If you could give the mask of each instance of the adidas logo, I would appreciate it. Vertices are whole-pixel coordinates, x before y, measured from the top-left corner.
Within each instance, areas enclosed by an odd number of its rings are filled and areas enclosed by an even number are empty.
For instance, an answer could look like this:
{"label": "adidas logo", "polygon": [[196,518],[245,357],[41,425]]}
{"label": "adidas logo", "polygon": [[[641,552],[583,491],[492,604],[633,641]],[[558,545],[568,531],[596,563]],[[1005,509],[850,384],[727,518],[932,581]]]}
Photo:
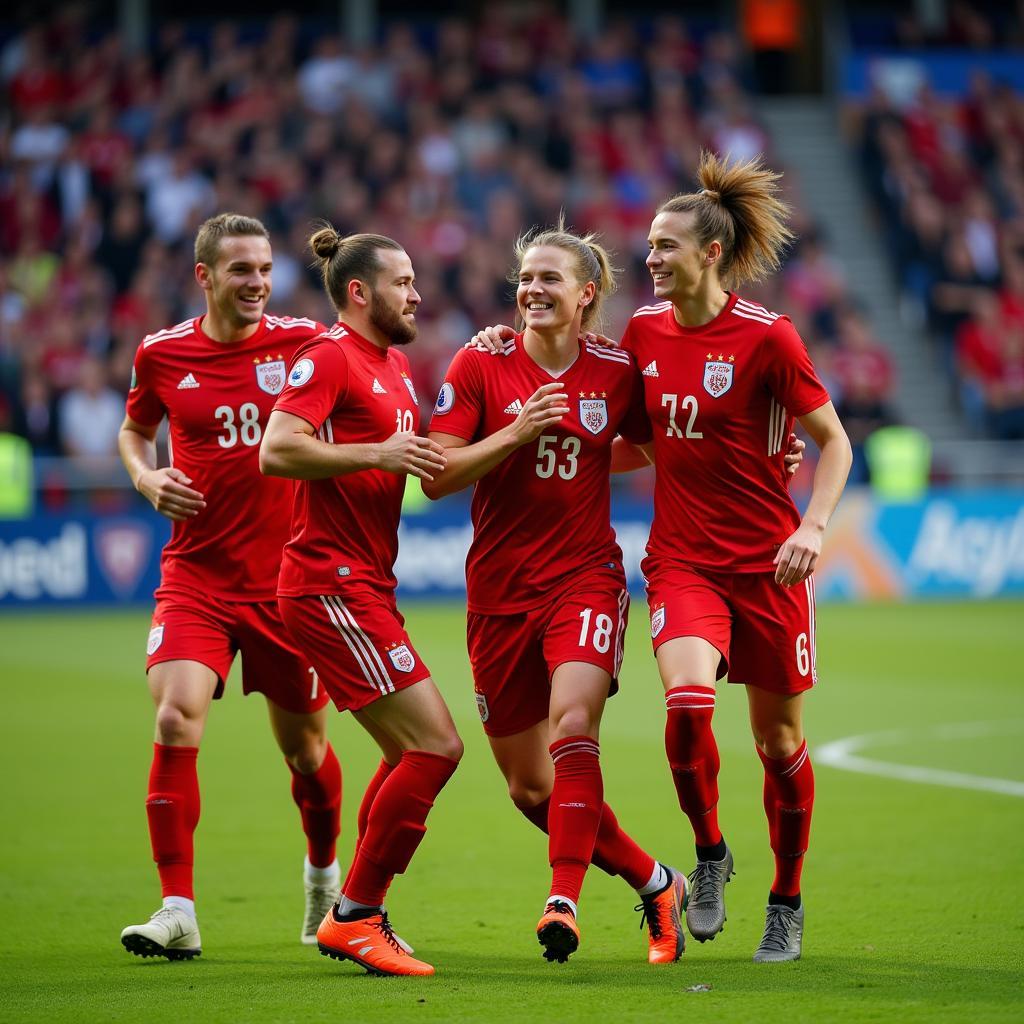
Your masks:
{"label": "adidas logo", "polygon": [[184,376],[177,386],[178,390],[187,389],[193,389],[201,386],[194,376],[191,372]]}
{"label": "adidas logo", "polygon": [[375,394],[387,394],[387,391],[382,386],[377,378],[374,378],[372,388],[372,392]]}
{"label": "adidas logo", "polygon": [[521,401],[517,398],[504,409],[504,413],[515,416],[518,416],[522,411],[523,407]]}
{"label": "adidas logo", "polygon": [[654,359],[647,367],[642,370],[642,375],[655,378],[659,377],[659,374],[656,363]]}

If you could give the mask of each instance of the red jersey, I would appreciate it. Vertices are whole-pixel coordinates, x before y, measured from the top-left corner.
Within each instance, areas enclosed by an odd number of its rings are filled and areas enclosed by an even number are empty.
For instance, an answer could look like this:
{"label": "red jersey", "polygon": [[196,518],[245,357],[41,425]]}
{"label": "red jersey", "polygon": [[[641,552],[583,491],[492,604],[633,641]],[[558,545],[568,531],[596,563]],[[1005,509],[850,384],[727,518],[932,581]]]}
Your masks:
{"label": "red jersey", "polygon": [[[284,550],[277,593],[286,596],[341,594],[354,581],[390,591],[397,585],[393,570],[398,550],[398,529],[406,476],[371,468],[331,478],[297,482],[290,538]],[[286,386],[274,408],[300,417],[316,429],[318,439],[335,444],[381,443],[398,431],[418,430],[419,410],[406,356],[394,347],[384,350],[340,322],[297,352]]]}
{"label": "red jersey", "polygon": [[797,528],[801,518],[790,496],[784,460],[794,419],[815,410],[831,400],[817,377],[807,350],[789,319],[730,293],[725,307],[710,323],[697,327],[680,326],[669,301],[636,310],[623,336],[623,347],[634,354],[643,377],[647,411],[653,426],[656,474],[654,516],[648,548],[649,558],[674,560],[710,570],[771,571],[777,549]]}
{"label": "red jersey", "polygon": [[325,329],[314,320],[264,316],[253,336],[236,343],[219,343],[203,333],[200,317],[145,337],[136,353],[126,411],[131,420],[151,426],[169,419],[171,464],[192,478],[192,487],[204,494],[208,506],[189,520],[173,523],[171,537],[162,551],[160,595],[183,588],[231,601],[263,601],[275,599],[278,564],[277,553],[287,541],[293,489],[292,481],[264,477],[259,471],[258,452],[263,430],[277,396],[284,386],[288,364],[299,346]]}
{"label": "red jersey", "polygon": [[572,410],[559,424],[517,450],[475,483],[472,505],[474,535],[466,565],[468,610],[484,614],[516,613],[536,607],[580,573],[605,563],[621,564],[622,556],[610,524],[610,445],[617,432],[640,444],[650,439],[650,428],[643,410],[640,378],[631,357],[624,352],[583,345],[575,362],[557,378],[538,366],[524,350],[521,333],[505,345],[503,354],[496,356],[471,348],[462,348],[449,367],[432,416],[431,430],[476,442],[515,421],[523,406],[541,385],[557,382],[564,386]]}

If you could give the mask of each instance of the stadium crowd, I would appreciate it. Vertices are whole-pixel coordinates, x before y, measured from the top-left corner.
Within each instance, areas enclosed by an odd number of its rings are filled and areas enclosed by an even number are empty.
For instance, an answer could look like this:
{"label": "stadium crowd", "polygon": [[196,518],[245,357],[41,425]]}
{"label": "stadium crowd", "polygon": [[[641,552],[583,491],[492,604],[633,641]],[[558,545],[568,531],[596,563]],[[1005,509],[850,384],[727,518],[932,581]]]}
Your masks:
{"label": "stadium crowd", "polygon": [[1004,439],[1024,439],[1024,95],[979,68],[964,96],[941,96],[924,83],[911,94],[879,84],[858,116],[863,168],[889,241],[895,269],[911,308],[926,322],[963,409],[977,433]]}
{"label": "stadium crowd", "polygon": [[[203,30],[181,23],[161,24],[149,49],[132,53],[115,31],[90,24],[76,5],[19,32],[0,52],[6,114],[0,126],[0,425],[28,437],[37,453],[88,457],[112,453],[134,350],[145,334],[197,314],[190,245],[198,223],[215,211],[234,210],[258,217],[271,229],[275,256],[272,312],[332,319],[303,246],[314,221],[325,217],[343,231],[371,230],[399,238],[415,258],[421,294],[420,338],[410,352],[419,395],[428,402],[452,354],[479,326],[508,319],[512,294],[506,281],[508,245],[526,226],[553,223],[562,209],[575,229],[600,231],[624,271],[620,293],[609,302],[605,330],[617,336],[633,308],[652,299],[645,234],[658,201],[691,185],[701,146],[742,159],[764,152],[770,164],[783,167],[750,103],[745,55],[737,37],[726,30],[691,35],[683,19],[667,16],[648,26],[619,21],[584,45],[552,10],[498,4],[483,8],[478,21],[443,19],[427,33],[393,23],[376,46],[359,49],[288,15],[252,30],[225,23]],[[893,367],[793,191],[799,240],[779,277],[748,294],[793,317],[856,442],[892,415]]]}

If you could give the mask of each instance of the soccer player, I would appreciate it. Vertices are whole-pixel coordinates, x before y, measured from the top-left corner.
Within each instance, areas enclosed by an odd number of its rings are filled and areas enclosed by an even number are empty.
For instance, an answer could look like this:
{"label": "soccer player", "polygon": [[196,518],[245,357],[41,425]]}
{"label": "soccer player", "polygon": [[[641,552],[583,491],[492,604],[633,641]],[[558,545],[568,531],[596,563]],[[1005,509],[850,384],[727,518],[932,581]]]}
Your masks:
{"label": "soccer player", "polygon": [[[260,475],[257,454],[262,432],[295,350],[324,328],[312,320],[271,317],[264,312],[271,290],[272,252],[266,228],[253,218],[226,212],[203,223],[195,240],[195,276],[206,297],[206,314],[145,338],[138,349],[118,447],[134,486],[173,524],[171,538],[163,550],[160,585],[147,647],[147,679],[156,710],[155,742],[146,806],[152,848],[162,886],[163,904],[148,922],[123,929],[121,943],[133,954],[189,960],[202,952],[193,891],[193,836],[201,812],[196,760],[211,701],[221,697],[235,654],[242,653],[243,693],[260,692],[266,697],[272,731],[290,769],[292,793],[306,834],[305,909],[300,941],[312,945],[320,918],[333,900],[340,873],[335,854],[341,803],[341,768],[326,736],[326,696],[315,674],[289,638],[276,605],[278,554],[288,537],[292,484]],[[169,422],[172,466],[157,469],[155,434],[165,416]]]}
{"label": "soccer player", "polygon": [[468,641],[480,718],[514,803],[528,820],[548,833],[552,881],[537,933],[547,959],[564,962],[580,945],[577,909],[584,877],[591,860],[637,889],[649,931],[649,962],[668,963],[678,960],[685,946],[680,914],[686,900],[686,876],[658,863],[621,829],[604,799],[598,735],[606,698],[617,689],[629,600],[621,553],[610,523],[610,468],[612,439],[618,434],[641,443],[650,439],[640,377],[629,354],[579,341],[580,330],[592,324],[616,282],[609,258],[593,236],[576,236],[560,226],[520,239],[516,246],[517,306],[526,329],[506,342],[500,359],[468,346],[457,354],[440,389],[429,436],[446,448],[447,467],[421,486],[434,499],[473,485],[474,537],[467,561]]}
{"label": "soccer player", "polygon": [[413,957],[394,933],[382,904],[394,875],[405,872],[422,838],[430,807],[458,765],[463,749],[446,704],[409,639],[395,601],[394,565],[402,497],[408,473],[428,481],[446,465],[442,446],[416,435],[419,413],[407,357],[398,349],[416,337],[415,311],[419,301],[410,257],[397,242],[383,236],[364,234],[342,238],[328,225],[309,239],[340,322],[298,351],[263,438],[259,460],[264,473],[298,479],[290,539],[283,553],[278,589],[281,614],[300,648],[310,654],[321,680],[339,710],[349,710],[379,745],[384,757],[361,802],[357,851],[337,901],[326,914],[316,935],[321,952],[336,959],[348,959],[379,975],[432,975],[434,967]]}
{"label": "soccer player", "polygon": [[[691,934],[701,942],[715,937],[725,922],[724,887],[733,871],[733,857],[720,828],[717,814],[719,755],[712,727],[718,678],[745,685],[752,731],[764,772],[764,804],[776,866],[756,962],[792,960],[800,957],[804,914],[799,882],[810,829],[815,784],[802,724],[804,693],[816,683],[813,573],[827,523],[839,500],[851,463],[851,444],[790,320],[736,294],[732,289],[778,268],[783,247],[792,236],[786,224],[788,208],[776,195],[779,175],[752,161],[732,165],[704,152],[698,170],[701,191],[675,196],[660,207],[650,228],[648,261],[657,302],[636,310],[621,341],[642,369],[647,411],[655,432],[648,450],[656,467],[653,522],[645,562],[653,644],[667,700],[666,749],[680,805],[694,831],[697,857],[686,921]],[[789,494],[783,444],[796,418],[821,451],[808,505],[802,518]]]}

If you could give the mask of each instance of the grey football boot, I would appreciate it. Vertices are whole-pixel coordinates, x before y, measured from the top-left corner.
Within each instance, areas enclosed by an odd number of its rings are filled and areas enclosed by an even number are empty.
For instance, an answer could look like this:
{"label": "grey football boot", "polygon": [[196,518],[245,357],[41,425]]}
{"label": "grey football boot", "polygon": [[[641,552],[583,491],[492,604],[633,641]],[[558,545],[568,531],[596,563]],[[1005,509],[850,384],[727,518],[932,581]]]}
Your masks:
{"label": "grey football boot", "polygon": [[764,963],[797,960],[801,956],[804,910],[802,903],[800,908],[795,910],[783,905],[768,905],[766,909],[766,923],[763,938],[753,957],[753,962]]}
{"label": "grey football boot", "polygon": [[723,929],[726,918],[726,910],[724,900],[724,888],[733,873],[733,855],[727,846],[725,857],[718,861],[699,861],[689,876],[691,891],[685,916],[688,930],[695,939],[701,942],[712,940]]}

